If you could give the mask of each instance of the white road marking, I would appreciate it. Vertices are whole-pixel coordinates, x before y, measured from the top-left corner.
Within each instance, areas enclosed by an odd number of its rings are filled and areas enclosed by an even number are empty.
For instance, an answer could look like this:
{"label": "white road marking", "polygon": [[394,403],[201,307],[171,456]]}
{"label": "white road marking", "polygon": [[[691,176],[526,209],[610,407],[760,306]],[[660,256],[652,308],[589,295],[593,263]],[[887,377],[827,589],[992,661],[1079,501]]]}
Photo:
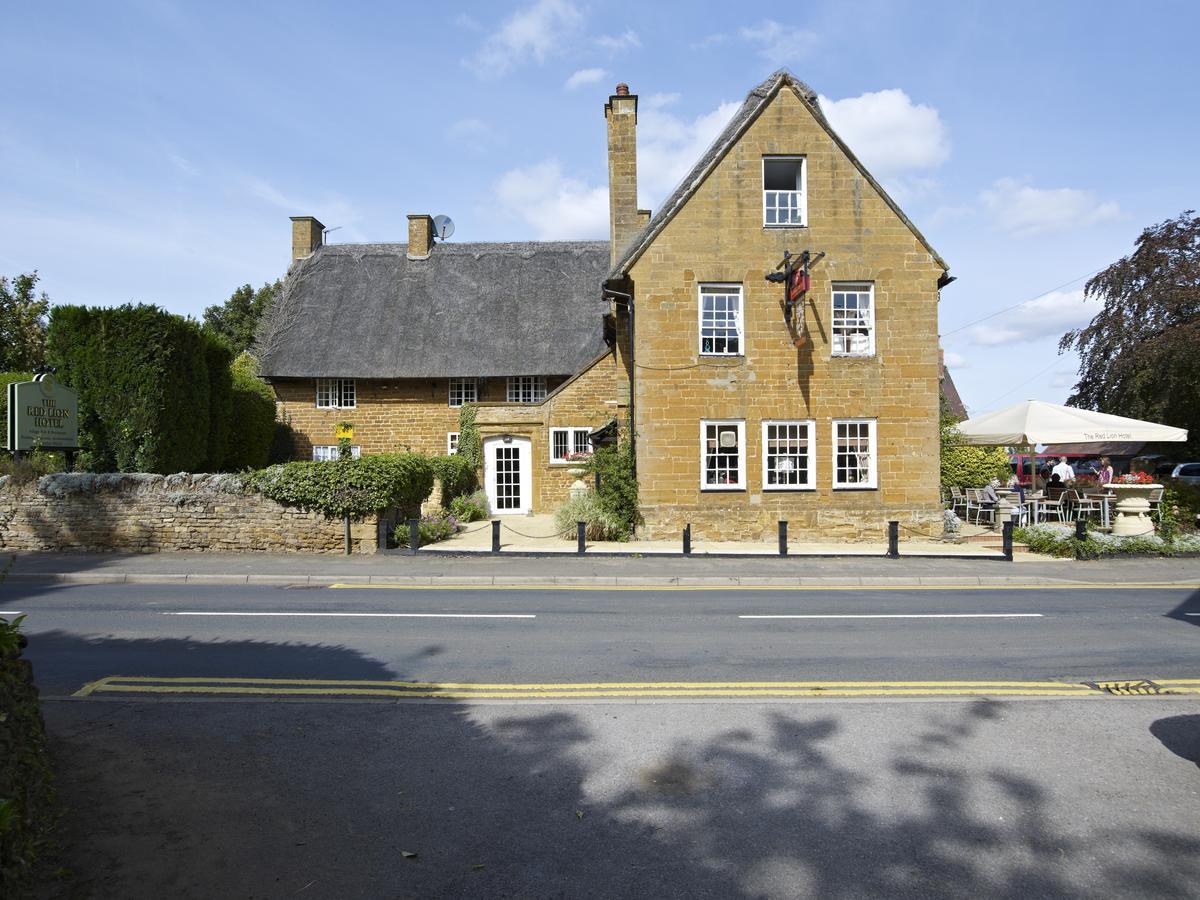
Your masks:
{"label": "white road marking", "polygon": [[20,611],[6,611],[0,610],[0,616],[16,616],[24,614]]}
{"label": "white road marking", "polygon": [[786,615],[738,615],[739,619],[924,619],[967,618],[1020,618],[1043,617],[1040,613],[958,613],[954,614],[808,614]]}
{"label": "white road marking", "polygon": [[1188,613],[1184,613],[1185,616],[1193,616],[1200,617],[1200,612],[1190,612]]}
{"label": "white road marking", "polygon": [[226,612],[204,611],[184,611],[180,612],[161,612],[160,615],[181,616],[233,617],[334,617],[357,618],[470,618],[493,619],[532,619],[537,617],[533,614],[462,614],[440,613],[375,613],[353,612]]}

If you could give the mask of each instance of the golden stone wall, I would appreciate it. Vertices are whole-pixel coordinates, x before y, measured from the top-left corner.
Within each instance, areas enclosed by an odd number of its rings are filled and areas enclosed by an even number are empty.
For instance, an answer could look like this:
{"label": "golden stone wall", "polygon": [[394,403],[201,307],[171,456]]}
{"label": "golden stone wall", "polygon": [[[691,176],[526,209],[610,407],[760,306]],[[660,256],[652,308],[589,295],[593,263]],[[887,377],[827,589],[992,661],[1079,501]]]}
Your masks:
{"label": "golden stone wall", "polygon": [[[891,518],[926,533],[940,533],[938,414],[937,282],[943,269],[790,90],[784,87],[629,272],[636,298],[635,406],[639,484],[647,537],[675,537],[689,521],[697,538],[756,539],[773,535],[777,519],[788,519],[793,533],[842,538],[878,538]],[[761,422],[765,419],[816,420],[816,489],[804,492],[767,492],[762,489]],[[830,329],[832,281],[862,281],[874,283],[876,352],[871,358],[832,358]],[[744,343],[741,356],[729,358],[699,356],[698,285],[727,281],[743,285]],[[700,420],[745,420],[746,490],[715,493],[700,491]],[[762,158],[771,155],[803,155],[807,161],[807,227],[765,228],[763,222]],[[877,419],[878,489],[834,490],[832,424],[834,418]],[[798,351],[786,327],[781,307],[784,286],[764,281],[788,249],[795,254],[805,249],[828,254],[814,267],[805,313],[809,343]]]}

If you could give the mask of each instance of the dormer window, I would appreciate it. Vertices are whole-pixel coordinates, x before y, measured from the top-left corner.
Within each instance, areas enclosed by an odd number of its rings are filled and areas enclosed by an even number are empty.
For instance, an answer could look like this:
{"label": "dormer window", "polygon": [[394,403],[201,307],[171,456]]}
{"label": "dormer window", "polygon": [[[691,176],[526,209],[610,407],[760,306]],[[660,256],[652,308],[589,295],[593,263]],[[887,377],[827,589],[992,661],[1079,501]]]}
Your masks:
{"label": "dormer window", "polygon": [[807,225],[806,192],[806,161],[804,157],[770,156],[763,159],[764,227],[798,227]]}

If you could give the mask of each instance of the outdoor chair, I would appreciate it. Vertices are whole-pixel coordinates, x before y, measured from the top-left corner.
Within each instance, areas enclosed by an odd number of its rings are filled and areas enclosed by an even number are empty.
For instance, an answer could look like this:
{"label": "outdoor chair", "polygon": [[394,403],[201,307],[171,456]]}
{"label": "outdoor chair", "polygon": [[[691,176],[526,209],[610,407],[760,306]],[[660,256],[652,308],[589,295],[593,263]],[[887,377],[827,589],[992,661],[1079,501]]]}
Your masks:
{"label": "outdoor chair", "polygon": [[950,498],[951,510],[957,514],[961,513],[962,517],[966,518],[967,512],[967,500],[962,488],[958,487],[950,487]]}
{"label": "outdoor chair", "polygon": [[1052,514],[1056,520],[1060,522],[1066,521],[1065,514],[1064,499],[1064,495],[1060,495],[1054,499],[1045,498],[1038,500],[1039,517],[1041,521],[1048,521]]}
{"label": "outdoor chair", "polygon": [[988,524],[995,524],[995,504],[985,499],[983,489],[967,488],[965,492],[966,506],[966,518],[968,523],[972,523],[972,514],[974,514],[974,524],[981,524],[986,516]]}
{"label": "outdoor chair", "polygon": [[1101,496],[1093,493],[1085,493],[1075,501],[1075,518],[1080,519],[1093,516],[1099,519],[1103,517],[1103,505],[1104,501]]}
{"label": "outdoor chair", "polygon": [[1080,492],[1074,489],[1065,489],[1059,497],[1063,515],[1065,521],[1073,521],[1077,515],[1077,509],[1080,498]]}

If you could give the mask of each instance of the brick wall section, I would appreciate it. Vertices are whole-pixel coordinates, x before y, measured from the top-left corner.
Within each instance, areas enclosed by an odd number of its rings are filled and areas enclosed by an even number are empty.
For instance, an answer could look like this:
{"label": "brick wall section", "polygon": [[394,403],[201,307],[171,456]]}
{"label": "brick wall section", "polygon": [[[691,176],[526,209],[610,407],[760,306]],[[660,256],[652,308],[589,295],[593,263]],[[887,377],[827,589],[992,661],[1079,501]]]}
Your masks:
{"label": "brick wall section", "polygon": [[[938,414],[937,281],[942,269],[791,91],[784,88],[635,264],[630,273],[636,296],[636,419],[640,492],[648,537],[675,537],[689,520],[697,538],[768,538],[777,519],[788,519],[794,533],[847,538],[878,538],[892,518],[926,533],[940,533]],[[802,493],[763,492],[761,422],[765,419],[816,420],[816,490]],[[870,281],[875,285],[876,355],[867,359],[830,358],[831,281]],[[743,284],[745,337],[742,357],[717,358],[698,355],[698,285],[709,281]],[[700,491],[700,419],[745,419],[747,489],[733,494]],[[803,155],[807,158],[808,228],[766,229],[763,225],[762,157],[770,154]],[[878,490],[832,490],[832,418],[877,418]],[[784,322],[781,306],[783,287],[763,280],[788,250],[795,254],[806,248],[828,254],[813,270],[806,312],[809,345],[797,351]]]}
{"label": "brick wall section", "polygon": [[[296,432],[296,455],[298,459],[312,459],[312,445],[336,445],[335,425],[346,420],[354,425],[354,442],[364,454],[411,451],[433,455],[444,455],[447,451],[447,433],[458,431],[459,408],[449,406],[449,380],[445,378],[428,379],[356,380],[356,407],[351,409],[317,409],[315,379],[275,380],[273,384],[281,414]],[[481,402],[498,402],[505,405],[507,385],[504,378],[480,379],[479,396]],[[546,390],[552,391],[566,380],[564,376],[549,376]]]}
{"label": "brick wall section", "polygon": [[[344,521],[280,504],[256,494],[243,494],[235,476],[126,474],[120,475],[63,474],[46,476],[34,483],[14,487],[7,478],[0,480],[0,550],[64,550],[140,552],[168,551],[261,552],[344,552]],[[359,553],[374,553],[377,549],[378,520],[372,517],[352,525],[352,549]]]}

